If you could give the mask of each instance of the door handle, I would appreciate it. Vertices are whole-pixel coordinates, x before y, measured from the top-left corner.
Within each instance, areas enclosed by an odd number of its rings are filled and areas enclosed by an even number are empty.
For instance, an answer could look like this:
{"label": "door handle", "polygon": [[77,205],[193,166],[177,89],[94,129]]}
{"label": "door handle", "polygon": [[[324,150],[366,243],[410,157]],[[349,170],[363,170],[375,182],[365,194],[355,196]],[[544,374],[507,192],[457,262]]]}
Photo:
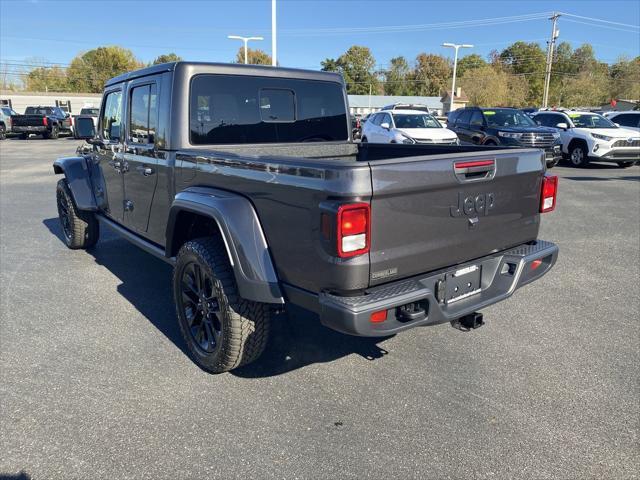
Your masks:
{"label": "door handle", "polygon": [[138,172],[145,176],[149,176],[153,174],[154,172],[152,168],[147,166],[137,166],[136,169]]}

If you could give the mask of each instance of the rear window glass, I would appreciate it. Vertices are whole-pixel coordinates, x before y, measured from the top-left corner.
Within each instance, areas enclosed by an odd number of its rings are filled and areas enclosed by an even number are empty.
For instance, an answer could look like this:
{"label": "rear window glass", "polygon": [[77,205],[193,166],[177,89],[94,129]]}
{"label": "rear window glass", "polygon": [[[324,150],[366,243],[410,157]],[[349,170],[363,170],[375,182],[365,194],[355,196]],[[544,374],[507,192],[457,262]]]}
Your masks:
{"label": "rear window glass", "polygon": [[258,143],[278,143],[347,140],[349,129],[342,88],[339,83],[295,79],[205,74],[192,78],[190,96],[190,140],[193,145]]}
{"label": "rear window glass", "polygon": [[27,115],[50,115],[53,113],[53,109],[49,107],[27,107],[25,111],[26,116]]}

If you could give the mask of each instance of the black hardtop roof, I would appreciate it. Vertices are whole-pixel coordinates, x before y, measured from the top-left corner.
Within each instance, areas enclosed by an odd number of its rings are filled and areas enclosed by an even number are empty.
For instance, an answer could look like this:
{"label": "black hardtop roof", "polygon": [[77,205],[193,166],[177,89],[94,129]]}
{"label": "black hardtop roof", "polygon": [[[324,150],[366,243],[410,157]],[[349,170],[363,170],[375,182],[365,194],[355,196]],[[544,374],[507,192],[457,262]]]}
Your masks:
{"label": "black hardtop roof", "polygon": [[289,68],[276,67],[261,65],[253,65],[201,62],[192,62],[181,61],[177,62],[164,63],[125,73],[112,78],[106,82],[105,86],[109,86],[146,76],[175,70],[179,68],[190,67],[196,70],[200,68],[207,71],[207,72],[218,69],[227,74],[232,73],[257,76],[275,76],[293,78],[313,79],[338,82],[343,83],[342,77],[339,73]]}

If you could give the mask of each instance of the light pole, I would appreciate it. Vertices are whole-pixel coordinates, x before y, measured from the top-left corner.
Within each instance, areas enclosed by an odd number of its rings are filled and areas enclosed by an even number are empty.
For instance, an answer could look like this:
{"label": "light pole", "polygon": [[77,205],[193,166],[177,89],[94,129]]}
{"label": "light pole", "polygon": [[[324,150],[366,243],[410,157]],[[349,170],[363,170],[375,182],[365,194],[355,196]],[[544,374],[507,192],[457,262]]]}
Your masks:
{"label": "light pole", "polygon": [[452,83],[451,98],[450,107],[450,111],[453,111],[454,102],[455,96],[455,92],[456,72],[457,68],[458,52],[459,48],[473,48],[474,46],[470,44],[463,44],[443,43],[442,46],[445,47],[455,48],[454,62]]}
{"label": "light pole", "polygon": [[272,0],[272,58],[272,66],[277,66],[277,37],[276,30],[277,32],[276,25],[276,0]]}
{"label": "light pole", "polygon": [[233,39],[242,40],[244,44],[244,64],[248,64],[248,53],[247,55],[248,48],[247,46],[249,41],[254,40],[263,40],[263,37],[245,37],[233,35],[229,35],[228,37],[229,39]]}

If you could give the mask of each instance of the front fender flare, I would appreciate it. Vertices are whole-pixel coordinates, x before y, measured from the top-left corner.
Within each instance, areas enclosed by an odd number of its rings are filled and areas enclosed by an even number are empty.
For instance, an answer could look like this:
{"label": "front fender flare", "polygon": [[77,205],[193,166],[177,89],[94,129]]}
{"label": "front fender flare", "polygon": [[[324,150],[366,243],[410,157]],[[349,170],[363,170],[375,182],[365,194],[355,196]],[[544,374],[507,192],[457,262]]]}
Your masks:
{"label": "front fender flare", "polygon": [[54,174],[64,174],[74,199],[76,206],[79,210],[97,211],[98,209],[96,200],[93,191],[87,162],[84,157],[79,156],[77,157],[68,157],[55,160],[53,164]]}
{"label": "front fender flare", "polygon": [[211,218],[216,222],[225,244],[234,273],[240,296],[248,300],[265,303],[283,304],[284,300],[262,228],[253,206],[247,198],[215,188],[191,187],[177,194],[170,209],[166,233],[166,256],[175,256],[179,247],[175,242],[174,230],[180,212],[191,212]]}

